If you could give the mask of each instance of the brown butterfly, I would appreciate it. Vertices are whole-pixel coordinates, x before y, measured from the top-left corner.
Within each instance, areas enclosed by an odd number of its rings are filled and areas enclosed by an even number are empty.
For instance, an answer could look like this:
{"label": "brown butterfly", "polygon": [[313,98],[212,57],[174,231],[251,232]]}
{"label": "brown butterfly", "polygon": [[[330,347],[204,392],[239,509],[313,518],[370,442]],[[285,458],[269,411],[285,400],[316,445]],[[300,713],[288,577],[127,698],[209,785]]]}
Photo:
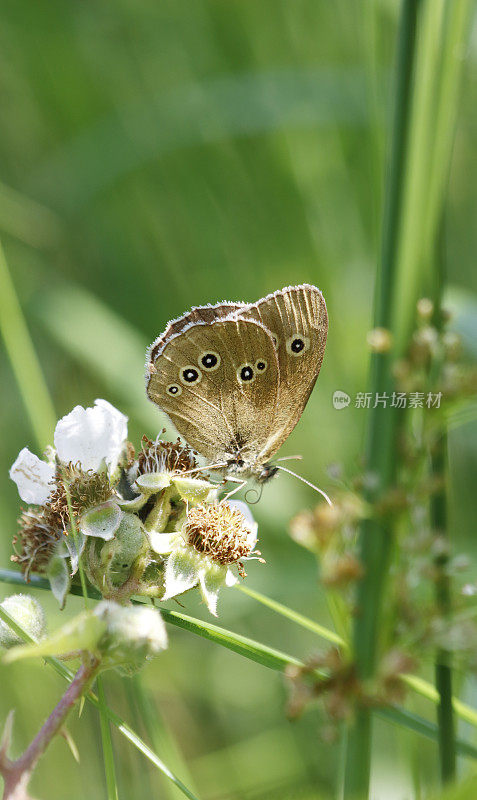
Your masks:
{"label": "brown butterfly", "polygon": [[169,323],[165,331],[147,350],[146,385],[148,397],[164,411],[191,447],[228,475],[255,479],[262,483],[274,475],[279,467],[268,462],[290,434],[300,418],[318,376],[324,355],[328,326],[326,305],[322,293],[314,286],[305,284],[276,291],[255,303],[223,303],[194,308],[183,316]]}

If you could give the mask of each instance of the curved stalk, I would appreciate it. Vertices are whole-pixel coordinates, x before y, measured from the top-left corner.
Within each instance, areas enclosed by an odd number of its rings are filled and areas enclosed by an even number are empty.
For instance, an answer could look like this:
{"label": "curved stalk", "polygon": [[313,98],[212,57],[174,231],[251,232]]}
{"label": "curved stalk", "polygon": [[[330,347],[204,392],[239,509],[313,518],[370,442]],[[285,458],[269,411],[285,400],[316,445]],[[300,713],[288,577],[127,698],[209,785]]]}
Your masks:
{"label": "curved stalk", "polygon": [[81,665],[65,693],[25,752],[17,760],[10,760],[7,755],[8,737],[0,753],[0,772],[4,778],[4,800],[27,800],[27,785],[37,763],[51,741],[60,731],[68,715],[77,701],[87,690],[97,672],[100,663],[99,659],[91,657]]}

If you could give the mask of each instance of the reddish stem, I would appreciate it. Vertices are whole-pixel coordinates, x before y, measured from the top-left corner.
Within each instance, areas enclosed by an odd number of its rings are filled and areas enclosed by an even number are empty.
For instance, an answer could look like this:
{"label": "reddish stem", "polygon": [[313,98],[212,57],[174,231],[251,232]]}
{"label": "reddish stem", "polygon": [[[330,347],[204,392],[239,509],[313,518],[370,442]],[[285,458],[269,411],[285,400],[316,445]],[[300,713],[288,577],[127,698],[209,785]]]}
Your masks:
{"label": "reddish stem", "polygon": [[83,694],[96,675],[99,664],[99,659],[90,657],[88,661],[82,664],[62,698],[47,719],[24,753],[17,760],[10,760],[5,753],[7,741],[0,754],[0,771],[5,780],[3,800],[28,800],[27,785],[37,763],[52,739],[61,729],[69,713],[76,702]]}

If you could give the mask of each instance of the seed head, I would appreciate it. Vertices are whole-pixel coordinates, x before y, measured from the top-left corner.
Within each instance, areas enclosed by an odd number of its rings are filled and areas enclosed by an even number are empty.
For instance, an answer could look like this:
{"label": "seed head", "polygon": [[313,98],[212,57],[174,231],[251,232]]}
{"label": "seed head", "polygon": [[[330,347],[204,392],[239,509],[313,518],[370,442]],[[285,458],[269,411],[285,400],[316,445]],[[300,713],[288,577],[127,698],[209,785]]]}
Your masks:
{"label": "seed head", "polygon": [[190,509],[183,532],[187,542],[200,553],[207,555],[214,561],[222,565],[236,564],[242,559],[250,556],[254,545],[251,541],[250,530],[243,514],[236,508],[223,503],[215,503],[198,506]]}
{"label": "seed head", "polygon": [[[170,472],[171,473],[180,473],[188,471],[195,468],[197,464],[193,451],[178,438],[176,442],[165,442],[161,440],[152,441],[145,434],[142,438],[142,449],[138,456],[137,474]],[[199,477],[199,473],[194,473],[194,477]]]}
{"label": "seed head", "polygon": [[384,353],[390,351],[392,344],[392,333],[387,329],[379,327],[369,331],[367,335],[367,342],[372,352],[379,353]]}
{"label": "seed head", "polygon": [[19,530],[12,541],[15,554],[11,556],[11,560],[19,564],[26,580],[28,580],[31,572],[44,573],[57,543],[61,536],[61,527],[58,523],[53,525],[53,515],[46,518],[43,512],[31,510],[22,513],[19,519]]}
{"label": "seed head", "polygon": [[56,488],[45,505],[45,518],[50,524],[59,525],[65,530],[71,522],[70,515],[70,509],[76,523],[81,515],[88,509],[105,502],[113,496],[112,488],[106,472],[83,471],[79,464],[74,465],[70,463],[61,469],[56,479]]}

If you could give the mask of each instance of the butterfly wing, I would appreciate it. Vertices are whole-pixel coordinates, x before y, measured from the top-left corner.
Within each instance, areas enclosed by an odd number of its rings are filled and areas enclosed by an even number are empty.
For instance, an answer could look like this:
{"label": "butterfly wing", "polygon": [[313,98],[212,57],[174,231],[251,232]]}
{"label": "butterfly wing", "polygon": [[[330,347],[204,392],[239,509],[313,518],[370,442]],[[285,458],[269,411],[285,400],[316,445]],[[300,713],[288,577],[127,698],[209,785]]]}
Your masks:
{"label": "butterfly wing", "polygon": [[268,442],[260,457],[264,460],[270,458],[288,436],[299,420],[314,386],[322,364],[328,331],[328,319],[325,301],[321,292],[314,286],[306,285],[287,287],[239,310],[242,318],[255,320],[263,324],[270,332],[274,341],[279,362],[280,380],[280,393],[273,428],[275,434]]}
{"label": "butterfly wing", "polygon": [[280,386],[278,356],[269,332],[259,321],[236,316],[228,319],[219,318],[212,321],[193,322],[167,339],[162,338],[162,347],[151,350],[150,372],[146,378],[148,395],[167,415],[192,448],[215,463],[224,463],[239,456],[247,463],[253,462],[272,434],[273,421],[276,415]]}
{"label": "butterfly wing", "polygon": [[233,302],[225,302],[213,305],[194,307],[182,316],[175,319],[169,322],[165,330],[152,344],[147,350],[146,373],[150,371],[150,365],[154,363],[156,357],[163,350],[165,343],[173,337],[188,328],[193,324],[202,323],[211,323],[216,320],[229,316],[234,312],[238,311],[246,304]]}

